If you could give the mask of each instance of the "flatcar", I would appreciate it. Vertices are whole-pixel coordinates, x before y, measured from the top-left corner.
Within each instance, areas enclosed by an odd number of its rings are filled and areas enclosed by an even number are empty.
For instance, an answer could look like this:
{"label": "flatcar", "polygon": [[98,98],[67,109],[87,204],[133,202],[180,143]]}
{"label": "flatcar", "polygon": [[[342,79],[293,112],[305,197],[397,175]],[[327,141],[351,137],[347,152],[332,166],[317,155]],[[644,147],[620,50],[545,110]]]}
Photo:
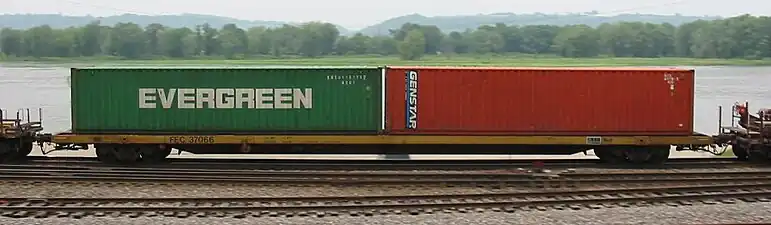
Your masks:
{"label": "flatcar", "polygon": [[20,136],[3,136],[3,142],[17,142],[22,144],[10,145],[1,157],[10,158],[28,154],[27,147],[33,142],[49,144],[60,150],[85,150],[93,146],[100,161],[116,163],[158,162],[165,159],[173,149],[198,154],[545,154],[571,154],[593,150],[602,161],[612,163],[659,164],[668,159],[672,145],[678,150],[710,151],[730,145],[747,147],[742,138],[755,137],[738,135],[739,128],[714,136],[693,132],[694,70],[662,68],[559,68],[403,67],[385,66],[381,67],[277,67],[231,68],[73,68],[70,73],[71,93],[71,130],[57,134],[42,133],[39,125]]}

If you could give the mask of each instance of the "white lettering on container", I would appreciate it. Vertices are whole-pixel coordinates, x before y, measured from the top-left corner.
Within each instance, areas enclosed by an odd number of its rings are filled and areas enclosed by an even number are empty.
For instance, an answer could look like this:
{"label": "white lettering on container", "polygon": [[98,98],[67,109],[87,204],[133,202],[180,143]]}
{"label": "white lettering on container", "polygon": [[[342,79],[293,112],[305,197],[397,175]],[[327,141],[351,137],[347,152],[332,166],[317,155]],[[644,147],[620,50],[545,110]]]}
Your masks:
{"label": "white lettering on container", "polygon": [[275,98],[274,103],[274,108],[279,109],[283,109],[292,108],[292,104],[290,103],[285,102],[287,101],[291,101],[292,97],[286,95],[292,93],[290,89],[282,88],[278,89],[275,89],[274,94]]}
{"label": "white lettering on container", "polygon": [[163,108],[171,108],[175,94],[177,90],[175,89],[170,89],[168,94],[166,93],[164,89],[157,89],[160,97]]}
{"label": "white lettering on container", "polygon": [[[236,108],[253,108],[255,107],[254,96],[255,90],[253,89],[237,89],[235,90],[236,96]],[[244,107],[244,103],[246,103],[246,107]]]}
{"label": "white lettering on container", "polygon": [[156,90],[152,88],[140,88],[138,92],[139,94],[139,108],[156,108],[156,102],[154,101],[156,98],[155,94]]}
{"label": "white lettering on container", "polygon": [[181,88],[177,90],[178,95],[177,107],[183,109],[190,109],[195,108],[195,89],[187,88]]}
{"label": "white lettering on container", "polygon": [[215,108],[215,90],[213,89],[207,89],[203,88],[205,89],[196,89],[196,108],[204,108],[204,104],[205,104],[209,107],[206,108]]}
{"label": "white lettering on container", "polygon": [[300,105],[305,106],[308,108],[312,108],[312,89],[310,88],[306,88],[304,93],[299,89],[292,89],[293,93],[292,92],[293,102],[293,108],[299,108],[302,106]]}
{"label": "white lettering on container", "polygon": [[405,127],[408,129],[417,129],[418,121],[418,108],[417,104],[418,102],[418,71],[411,70],[406,73],[405,95],[406,113],[406,122]]}
{"label": "white lettering on container", "polygon": [[273,99],[272,95],[273,93],[273,89],[258,89],[256,90],[257,96],[257,104],[256,108],[266,109],[270,109],[274,108],[272,103]]}
{"label": "white lettering on container", "polygon": [[167,89],[161,88],[138,88],[138,107],[141,109],[153,109],[160,107],[166,109],[176,108],[183,109],[230,109],[237,108],[260,109],[312,109],[312,88],[260,88],[256,89],[244,88],[171,88]]}
{"label": "white lettering on container", "polygon": [[215,99],[217,103],[216,108],[234,108],[235,104],[234,102],[235,100],[235,96],[234,89],[217,89],[215,90],[216,94]]}

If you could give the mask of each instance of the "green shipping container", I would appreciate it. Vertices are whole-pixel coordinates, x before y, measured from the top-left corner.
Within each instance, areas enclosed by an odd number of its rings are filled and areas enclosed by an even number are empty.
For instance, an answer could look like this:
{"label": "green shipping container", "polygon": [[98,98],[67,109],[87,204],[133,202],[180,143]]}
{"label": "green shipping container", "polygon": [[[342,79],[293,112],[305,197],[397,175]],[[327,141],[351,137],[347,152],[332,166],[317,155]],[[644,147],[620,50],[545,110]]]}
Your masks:
{"label": "green shipping container", "polygon": [[249,134],[272,133],[376,133],[382,127],[382,69],[375,67],[293,67],[273,68],[76,68],[71,71],[71,85],[72,133],[166,133]]}

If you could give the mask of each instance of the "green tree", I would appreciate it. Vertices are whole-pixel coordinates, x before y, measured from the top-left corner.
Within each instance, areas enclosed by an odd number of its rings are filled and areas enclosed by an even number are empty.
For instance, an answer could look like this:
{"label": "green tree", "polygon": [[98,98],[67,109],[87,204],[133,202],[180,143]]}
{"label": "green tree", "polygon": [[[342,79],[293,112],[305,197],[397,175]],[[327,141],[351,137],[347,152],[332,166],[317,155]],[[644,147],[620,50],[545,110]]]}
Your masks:
{"label": "green tree", "polygon": [[523,53],[540,54],[548,53],[554,44],[554,40],[558,33],[561,27],[550,25],[535,25],[533,26],[525,26],[520,29],[522,38],[521,45],[521,50]]}
{"label": "green tree", "polygon": [[499,33],[494,30],[483,29],[479,29],[470,34],[471,42],[470,48],[471,48],[473,52],[481,54],[488,53],[498,53],[503,52],[506,46],[506,41],[503,35]]}
{"label": "green tree", "polygon": [[300,37],[300,46],[298,50],[303,56],[310,57],[316,57],[328,54],[333,52],[335,48],[335,44],[337,41],[339,36],[339,32],[334,24],[327,23],[311,22],[300,25],[300,30],[296,32]]}
{"label": "green tree", "polygon": [[363,54],[374,53],[372,46],[375,46],[371,38],[360,33],[357,33],[351,37],[342,37],[338,40],[337,44],[336,51],[339,55],[356,54],[361,55]]}
{"label": "green tree", "polygon": [[147,43],[145,45],[147,48],[146,52],[151,55],[162,55],[161,34],[165,31],[166,27],[161,24],[153,23],[145,27],[144,32],[146,36]]}
{"label": "green tree", "polygon": [[192,56],[196,54],[197,46],[195,33],[191,29],[185,28],[177,28],[175,29],[165,29],[159,34],[159,38],[161,49],[162,54],[171,57],[176,58],[180,58]]}
{"label": "green tree", "polygon": [[139,25],[132,23],[117,23],[109,32],[108,41],[106,47],[107,55],[123,56],[130,59],[136,59],[141,57],[146,49],[147,37],[142,29]]}
{"label": "green tree", "polygon": [[38,58],[49,56],[53,56],[54,52],[53,50],[55,46],[56,38],[54,30],[50,26],[46,25],[41,25],[43,26],[34,27],[25,32],[22,43],[22,48],[26,51],[26,55],[32,56]]}
{"label": "green tree", "polygon": [[421,30],[415,29],[408,32],[403,40],[399,43],[398,48],[399,53],[401,58],[407,60],[413,60],[420,59],[424,55],[426,46],[426,40]]}
{"label": "green tree", "polygon": [[6,55],[11,55],[19,57],[27,55],[23,48],[24,31],[20,30],[17,30],[9,28],[5,28],[0,31],[0,50]]}
{"label": "green tree", "polygon": [[394,40],[401,42],[405,40],[410,32],[416,30],[420,31],[425,41],[425,46],[424,53],[429,53],[434,54],[440,50],[440,45],[442,40],[444,36],[437,26],[431,25],[422,25],[410,23],[404,23],[400,29],[394,30],[389,30]]}
{"label": "green tree", "polygon": [[203,24],[198,32],[199,37],[197,39],[199,42],[200,49],[203,55],[208,56],[212,56],[220,53],[221,46],[221,42],[219,38],[219,31],[212,27],[207,23]]}
{"label": "green tree", "polygon": [[584,25],[575,25],[573,26],[569,26],[561,30],[555,38],[555,49],[558,54],[565,57],[593,57],[598,55],[600,51],[600,46],[598,40],[599,36],[595,29]]}
{"label": "green tree", "polygon": [[269,55],[272,48],[269,30],[264,27],[254,27],[247,30],[248,46],[248,51],[250,55]]}
{"label": "green tree", "polygon": [[238,57],[243,58],[248,52],[248,48],[249,40],[247,34],[243,29],[239,28],[234,24],[227,24],[222,27],[220,34],[219,40],[222,53],[226,59],[233,59]]}
{"label": "green tree", "polygon": [[101,49],[106,38],[107,31],[109,30],[109,27],[101,26],[99,21],[94,21],[80,29],[79,35],[78,37],[79,43],[77,43],[79,55],[84,56],[94,56],[100,54],[103,52]]}

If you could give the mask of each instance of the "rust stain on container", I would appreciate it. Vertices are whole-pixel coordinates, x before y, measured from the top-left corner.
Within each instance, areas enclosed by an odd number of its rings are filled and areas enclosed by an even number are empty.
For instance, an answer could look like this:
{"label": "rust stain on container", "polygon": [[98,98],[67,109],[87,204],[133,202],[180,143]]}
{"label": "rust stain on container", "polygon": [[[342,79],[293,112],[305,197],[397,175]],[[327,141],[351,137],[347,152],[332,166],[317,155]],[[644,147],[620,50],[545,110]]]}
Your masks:
{"label": "rust stain on container", "polygon": [[427,67],[389,67],[387,71],[386,128],[390,133],[413,134],[549,135],[691,135],[693,128],[694,86],[694,71],[682,69],[638,68],[531,68]]}

